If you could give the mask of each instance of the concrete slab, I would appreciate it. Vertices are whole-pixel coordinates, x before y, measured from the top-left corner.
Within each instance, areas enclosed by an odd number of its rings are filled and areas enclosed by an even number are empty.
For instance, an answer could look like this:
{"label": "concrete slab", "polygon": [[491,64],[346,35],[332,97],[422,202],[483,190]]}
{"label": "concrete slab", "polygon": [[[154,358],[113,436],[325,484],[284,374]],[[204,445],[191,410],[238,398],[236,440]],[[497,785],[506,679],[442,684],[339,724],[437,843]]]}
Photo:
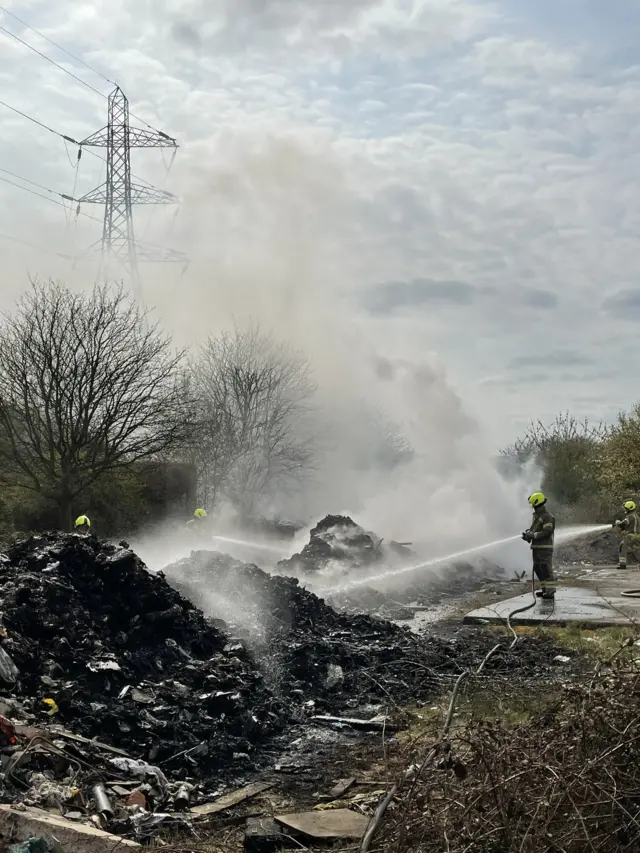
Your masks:
{"label": "concrete slab", "polygon": [[[592,627],[610,627],[640,624],[640,600],[621,596],[625,590],[640,587],[636,576],[636,584],[609,581],[608,576],[602,573],[595,588],[566,586],[558,588],[554,606],[538,601],[534,608],[512,618],[511,625],[534,625],[538,624],[561,625],[584,623]],[[514,610],[532,602],[531,593],[528,593],[477,609],[466,615],[463,621],[468,624],[480,623],[505,624],[508,616]]]}
{"label": "concrete slab", "polygon": [[338,809],[330,811],[299,813],[275,816],[275,820],[281,825],[314,839],[337,840],[337,839],[356,840],[361,838],[368,824],[368,818],[356,812],[346,809]]}
{"label": "concrete slab", "polygon": [[40,809],[22,806],[0,805],[0,840],[9,843],[26,841],[30,836],[41,837],[50,842],[57,841],[67,853],[113,853],[116,849],[121,853],[126,850],[136,851],[142,849],[137,843],[103,831],[89,825],[74,823],[63,818]]}

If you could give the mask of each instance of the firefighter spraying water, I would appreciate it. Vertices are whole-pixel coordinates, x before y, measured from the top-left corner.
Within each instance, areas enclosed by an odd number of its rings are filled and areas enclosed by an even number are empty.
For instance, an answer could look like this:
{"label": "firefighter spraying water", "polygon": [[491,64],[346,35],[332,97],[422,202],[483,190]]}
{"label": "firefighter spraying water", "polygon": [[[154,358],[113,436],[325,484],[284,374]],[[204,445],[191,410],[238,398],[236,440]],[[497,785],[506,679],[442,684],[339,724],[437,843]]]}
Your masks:
{"label": "firefighter spraying water", "polygon": [[555,596],[555,584],[553,570],[553,561],[554,539],[556,522],[554,516],[549,512],[545,495],[541,492],[535,492],[529,496],[528,501],[533,508],[532,526],[522,533],[522,539],[530,544],[533,560],[533,571],[541,585],[541,589],[535,594],[544,600],[553,600]]}

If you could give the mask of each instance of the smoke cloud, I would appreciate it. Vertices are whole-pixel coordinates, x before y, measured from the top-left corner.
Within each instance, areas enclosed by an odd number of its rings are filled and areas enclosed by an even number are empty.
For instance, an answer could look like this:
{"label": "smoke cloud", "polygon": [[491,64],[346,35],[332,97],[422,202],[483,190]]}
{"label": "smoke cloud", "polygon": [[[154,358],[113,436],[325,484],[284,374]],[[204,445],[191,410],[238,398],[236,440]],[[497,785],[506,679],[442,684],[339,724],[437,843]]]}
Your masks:
{"label": "smoke cloud", "polygon": [[[178,288],[165,281],[146,294],[181,342],[190,343],[231,324],[259,323],[263,329],[309,357],[318,387],[316,421],[320,458],[315,476],[294,494],[276,495],[264,511],[310,523],[329,512],[346,512],[383,537],[415,541],[427,555],[460,549],[516,532],[528,521],[526,494],[538,485],[534,470],[521,482],[505,482],[492,461],[497,451],[449,383],[445,368],[427,354],[396,358],[386,341],[375,340],[353,294],[378,277],[364,256],[358,265],[347,264],[344,258],[357,256],[358,212],[366,216],[367,204],[329,146],[319,138],[315,148],[293,138],[256,140],[242,147],[229,140],[216,150],[217,165],[181,173],[184,186],[180,231],[192,261]],[[384,464],[384,424],[392,425],[412,449],[412,456],[394,467]]]}
{"label": "smoke cloud", "polygon": [[[317,471],[296,490],[271,496],[263,512],[310,524],[327,513],[347,513],[382,537],[413,541],[426,557],[462,549],[518,531],[528,519],[526,493],[538,485],[534,472],[528,482],[505,482],[491,461],[496,451],[450,384],[446,371],[428,351],[399,358],[390,341],[376,338],[359,306],[363,288],[386,275],[384,247],[368,246],[364,240],[374,209],[357,169],[350,171],[322,134],[300,138],[293,134],[279,137],[221,136],[211,151],[201,145],[188,148],[174,171],[172,188],[183,200],[176,220],[149,218],[138,230],[139,238],[185,250],[191,259],[187,270],[168,266],[143,268],[143,301],[181,345],[193,347],[221,329],[258,322],[263,330],[309,357],[318,387],[313,429],[319,449]],[[72,287],[91,287],[97,271],[95,264],[72,268],[62,276]],[[387,459],[393,434],[405,439],[411,451],[393,467]],[[41,234],[40,244],[55,245],[58,236]],[[43,272],[42,259],[38,257],[37,272]],[[57,261],[54,274],[62,275]]]}

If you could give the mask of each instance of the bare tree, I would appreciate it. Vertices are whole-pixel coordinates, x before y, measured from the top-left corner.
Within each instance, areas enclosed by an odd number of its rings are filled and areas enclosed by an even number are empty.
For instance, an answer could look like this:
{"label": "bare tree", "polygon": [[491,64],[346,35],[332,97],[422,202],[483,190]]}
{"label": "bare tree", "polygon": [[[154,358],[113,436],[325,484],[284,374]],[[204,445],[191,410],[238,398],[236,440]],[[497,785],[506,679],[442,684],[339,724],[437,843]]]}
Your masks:
{"label": "bare tree", "polygon": [[93,483],[105,474],[170,450],[183,441],[191,419],[191,406],[178,379],[182,354],[173,352],[170,340],[154,326],[149,327],[144,314],[120,290],[98,285],[89,295],[76,294],[57,282],[34,282],[12,315],[5,315],[0,326],[0,468],[3,478],[57,502],[61,527],[70,525],[73,502]]}
{"label": "bare tree", "polygon": [[370,461],[382,470],[390,470],[411,461],[414,457],[415,452],[410,442],[399,425],[385,415],[382,410],[367,408],[369,427],[372,433],[373,451],[373,457]]}
{"label": "bare tree", "polygon": [[200,409],[200,424],[191,455],[200,472],[200,489],[204,500],[210,507],[223,495],[245,516],[251,516],[262,499],[297,484],[313,469],[314,441],[308,423],[311,400],[315,392],[308,363],[301,355],[276,341],[255,324],[247,329],[235,329],[208,340],[195,363],[193,373]]}

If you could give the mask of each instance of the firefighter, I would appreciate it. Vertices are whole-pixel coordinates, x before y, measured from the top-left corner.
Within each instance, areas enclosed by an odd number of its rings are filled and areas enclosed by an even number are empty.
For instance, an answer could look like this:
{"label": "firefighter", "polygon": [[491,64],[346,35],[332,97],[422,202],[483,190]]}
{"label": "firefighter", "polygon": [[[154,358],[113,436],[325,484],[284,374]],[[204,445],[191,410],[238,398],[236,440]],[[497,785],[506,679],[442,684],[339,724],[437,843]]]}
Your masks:
{"label": "firefighter", "polygon": [[90,533],[91,522],[87,515],[80,515],[76,520],[74,526],[76,532],[86,534]]}
{"label": "firefighter", "polygon": [[187,527],[191,529],[198,529],[204,526],[204,523],[207,518],[207,511],[201,508],[197,508],[194,512],[191,520],[187,523]]}
{"label": "firefighter", "polygon": [[630,552],[635,562],[640,564],[640,518],[637,512],[637,506],[634,501],[630,500],[623,504],[625,514],[623,519],[614,521],[613,528],[621,531],[623,535],[619,547],[619,560],[618,569],[623,570],[627,569],[627,560]]}
{"label": "firefighter", "polygon": [[186,527],[189,532],[196,535],[199,540],[205,537],[208,530],[207,513],[203,508],[197,508],[194,512],[192,518],[187,522]]}
{"label": "firefighter", "polygon": [[534,492],[528,499],[529,504],[533,507],[533,515],[531,527],[522,534],[522,538],[529,543],[532,551],[533,565],[533,570],[540,583],[541,589],[535,594],[544,600],[553,600],[555,596],[555,581],[553,571],[553,561],[554,535],[556,522],[554,516],[549,512],[545,495],[541,492]]}

